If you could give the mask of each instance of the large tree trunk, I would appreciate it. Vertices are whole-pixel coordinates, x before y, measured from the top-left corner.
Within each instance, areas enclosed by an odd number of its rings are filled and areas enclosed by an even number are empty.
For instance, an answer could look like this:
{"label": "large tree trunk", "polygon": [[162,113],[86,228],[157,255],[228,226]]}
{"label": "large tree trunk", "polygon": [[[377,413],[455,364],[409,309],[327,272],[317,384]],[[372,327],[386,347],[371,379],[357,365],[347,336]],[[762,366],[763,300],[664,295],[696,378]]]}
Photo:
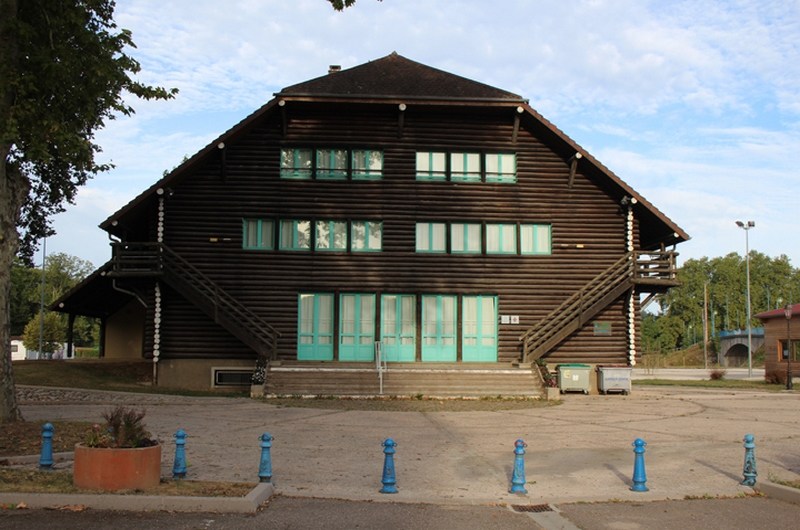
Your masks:
{"label": "large tree trunk", "polygon": [[0,23],[0,80],[0,121],[0,190],[0,346],[2,350],[0,357],[0,423],[19,420],[21,416],[16,397],[16,391],[11,360],[10,335],[10,295],[12,262],[17,251],[19,238],[17,231],[17,223],[22,202],[27,194],[27,182],[16,166],[9,163],[9,154],[12,147],[8,138],[13,136],[13,131],[9,130],[9,120],[14,99],[13,89],[7,81],[16,69],[17,53],[16,39],[13,34],[13,23],[18,11],[17,0],[0,0],[0,9],[3,19]]}
{"label": "large tree trunk", "polygon": [[0,423],[19,420],[21,416],[18,406],[11,358],[10,335],[10,300],[12,263],[18,247],[18,235],[16,226],[22,200],[26,196],[27,182],[14,166],[7,163],[8,148],[4,145],[0,147],[0,152],[3,156],[0,166],[0,343],[3,349],[0,358]]}

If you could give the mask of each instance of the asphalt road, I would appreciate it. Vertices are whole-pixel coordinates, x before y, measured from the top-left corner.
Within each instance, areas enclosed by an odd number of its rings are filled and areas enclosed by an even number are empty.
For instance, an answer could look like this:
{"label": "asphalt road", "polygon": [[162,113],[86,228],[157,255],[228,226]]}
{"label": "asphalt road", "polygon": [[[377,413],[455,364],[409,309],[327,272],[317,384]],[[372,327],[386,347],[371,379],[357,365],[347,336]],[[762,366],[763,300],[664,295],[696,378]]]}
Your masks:
{"label": "asphalt road", "polygon": [[50,510],[0,510],[0,528],[6,530],[54,528],[61,530],[111,529],[120,530],[196,529],[213,530],[248,529],[395,529],[415,529],[504,530],[554,528],[593,530],[649,530],[672,529],[688,530],[769,528],[773,530],[796,529],[800,506],[762,497],[643,502],[570,504],[558,506],[555,515],[538,525],[535,519],[539,514],[518,513],[503,506],[447,506],[424,504],[384,503],[323,499],[277,497],[255,515],[196,513],[182,514],[162,512],[137,513],[129,512]]}

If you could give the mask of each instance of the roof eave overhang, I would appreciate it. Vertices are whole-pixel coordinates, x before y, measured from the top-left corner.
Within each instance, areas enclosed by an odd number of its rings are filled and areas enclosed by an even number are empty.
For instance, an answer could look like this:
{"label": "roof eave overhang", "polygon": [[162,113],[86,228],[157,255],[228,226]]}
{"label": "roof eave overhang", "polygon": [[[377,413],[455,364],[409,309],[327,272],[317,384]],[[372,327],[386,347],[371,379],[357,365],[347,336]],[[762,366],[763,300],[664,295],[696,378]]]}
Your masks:
{"label": "roof eave overhang", "polygon": [[622,193],[634,199],[635,208],[642,208],[646,210],[664,224],[665,230],[661,233],[665,234],[652,243],[645,243],[647,247],[653,249],[660,243],[667,245],[672,245],[687,241],[692,238],[687,233],[612,171],[584,149],[565,133],[525,102],[523,106],[525,111],[543,124],[568,146],[607,177],[620,189]]}
{"label": "roof eave overhang", "polygon": [[232,141],[245,131],[252,124],[256,122],[278,104],[278,99],[274,98],[242,120],[230,129],[212,141],[205,147],[148,188],[100,224],[99,228],[113,235],[120,236],[117,228],[119,219],[126,215],[159,190],[168,186],[174,181],[180,178],[207,157],[211,153],[217,151],[227,143]]}
{"label": "roof eave overhang", "polygon": [[336,94],[285,93],[281,92],[273,94],[279,101],[292,102],[356,103],[370,104],[383,103],[389,104],[414,102],[415,104],[428,105],[473,106],[491,106],[514,107],[528,104],[528,100],[523,99],[505,98],[444,97],[428,96],[382,95],[360,95],[356,96]]}

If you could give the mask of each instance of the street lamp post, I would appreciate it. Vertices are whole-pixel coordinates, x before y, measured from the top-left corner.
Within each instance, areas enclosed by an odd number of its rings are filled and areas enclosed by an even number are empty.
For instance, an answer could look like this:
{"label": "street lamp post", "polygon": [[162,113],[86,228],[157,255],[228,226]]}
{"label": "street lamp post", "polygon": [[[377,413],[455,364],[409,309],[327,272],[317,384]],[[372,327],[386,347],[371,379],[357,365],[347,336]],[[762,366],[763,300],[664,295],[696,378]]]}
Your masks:
{"label": "street lamp post", "polygon": [[736,221],[736,225],[745,231],[746,239],[746,298],[747,320],[748,348],[748,378],[752,378],[752,344],[751,321],[751,308],[750,285],[750,267],[749,244],[749,230],[755,227],[754,221],[747,221],[746,223],[741,221]]}
{"label": "street lamp post", "polygon": [[787,366],[786,389],[788,390],[792,390],[793,386],[791,366],[790,362],[791,362],[792,349],[790,328],[790,324],[792,316],[792,304],[786,304],[784,311],[787,323],[787,335],[786,348],[784,352],[786,359]]}

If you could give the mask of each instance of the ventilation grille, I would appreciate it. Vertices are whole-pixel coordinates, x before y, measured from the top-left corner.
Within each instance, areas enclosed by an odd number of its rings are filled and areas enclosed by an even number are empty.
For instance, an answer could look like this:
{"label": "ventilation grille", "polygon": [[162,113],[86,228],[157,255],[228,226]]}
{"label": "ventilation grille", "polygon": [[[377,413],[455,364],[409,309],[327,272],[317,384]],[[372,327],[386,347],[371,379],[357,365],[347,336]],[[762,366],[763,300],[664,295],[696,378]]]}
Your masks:
{"label": "ventilation grille", "polygon": [[213,385],[216,387],[243,386],[250,386],[251,382],[252,370],[221,369],[215,369],[213,372]]}

